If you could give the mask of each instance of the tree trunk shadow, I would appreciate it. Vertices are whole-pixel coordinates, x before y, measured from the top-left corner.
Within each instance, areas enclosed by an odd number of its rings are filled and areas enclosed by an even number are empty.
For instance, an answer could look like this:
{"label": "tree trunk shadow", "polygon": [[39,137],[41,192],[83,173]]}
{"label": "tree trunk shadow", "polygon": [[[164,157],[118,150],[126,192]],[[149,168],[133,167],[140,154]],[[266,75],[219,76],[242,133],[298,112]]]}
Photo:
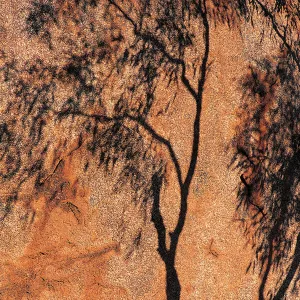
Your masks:
{"label": "tree trunk shadow", "polygon": [[300,261],[300,234],[298,234],[295,250],[292,262],[288,272],[279,289],[274,297],[274,300],[277,300],[284,299],[284,297],[297,271],[299,267]]}
{"label": "tree trunk shadow", "polygon": [[175,257],[176,249],[172,249],[168,250],[166,246],[166,228],[164,224],[163,218],[160,211],[160,195],[162,184],[162,178],[159,174],[155,173],[152,178],[153,205],[152,212],[152,219],[151,219],[155,226],[158,236],[158,246],[157,250],[160,256],[164,262],[166,270],[166,289],[167,299],[174,300],[180,299],[180,295],[181,287],[179,281],[177,272],[175,266]]}

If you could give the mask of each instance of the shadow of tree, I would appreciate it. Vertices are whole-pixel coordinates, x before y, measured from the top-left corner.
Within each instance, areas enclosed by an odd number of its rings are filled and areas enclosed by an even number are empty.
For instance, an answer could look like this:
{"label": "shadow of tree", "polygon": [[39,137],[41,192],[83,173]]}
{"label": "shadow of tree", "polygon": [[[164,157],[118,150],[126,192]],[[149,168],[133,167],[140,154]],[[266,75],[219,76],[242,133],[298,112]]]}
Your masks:
{"label": "shadow of tree", "polygon": [[[299,253],[300,249],[299,238],[300,205],[299,198],[300,187],[299,183],[300,165],[300,129],[299,124],[300,102],[299,76],[297,68],[291,58],[285,53],[277,57],[256,61],[255,64],[249,66],[248,74],[244,76],[241,82],[244,93],[243,100],[239,112],[239,124],[236,129],[236,134],[232,144],[235,152],[231,164],[242,173],[238,193],[238,201],[237,212],[244,220],[243,225],[247,236],[255,251],[255,257],[247,269],[259,267],[262,275],[259,291],[259,299],[263,299],[267,296],[265,292],[268,283],[268,296],[273,299],[283,299],[292,281],[296,284],[299,271]],[[277,284],[273,287],[268,280],[272,271],[276,272]]]}
{"label": "shadow of tree", "polygon": [[[2,163],[0,173],[3,182],[12,179],[16,184],[12,186],[13,196],[6,200],[4,218],[18,199],[18,193],[24,184],[32,182],[37,190],[57,168],[64,158],[65,152],[69,153],[75,137],[77,149],[84,145],[91,155],[85,162],[86,171],[91,161],[95,162],[108,174],[116,177],[115,192],[129,187],[133,192],[132,200],[140,211],[145,221],[151,218],[157,231],[158,241],[158,252],[166,266],[167,299],[180,299],[181,288],[175,265],[176,253],[188,210],[188,198],[199,155],[201,113],[203,97],[209,64],[211,23],[238,26],[243,17],[250,18],[250,2],[241,0],[203,1],[172,0],[137,1],[53,0],[40,1],[34,0],[28,8],[26,20],[26,30],[30,37],[46,43],[56,56],[50,63],[39,59],[33,59],[22,66],[17,62],[4,57],[5,64],[0,68],[3,79],[12,92],[12,100],[8,101],[5,112],[6,118],[0,123],[0,159]],[[149,122],[157,101],[157,87],[163,83],[174,91],[172,99],[176,98],[177,90],[184,89],[188,96],[187,108],[192,106],[195,114],[191,131],[190,160],[184,173],[170,140],[159,134]],[[165,167],[168,163],[173,165],[180,193],[180,209],[174,229],[167,233],[160,209],[160,189],[166,177]],[[251,148],[251,155],[261,160],[260,152],[267,152],[265,142],[267,123],[262,117],[269,109],[265,88],[262,84],[254,87],[255,91],[266,103],[257,106],[256,120],[252,125],[259,126],[262,137],[256,152]],[[260,190],[253,186],[262,182],[255,174],[260,174],[261,162],[249,162],[251,180],[242,176],[247,192],[249,201],[266,218],[265,207],[251,195],[259,195]],[[263,244],[266,249],[260,256],[264,265],[273,247]],[[279,220],[284,219],[290,207],[280,206]],[[138,247],[142,232],[142,228],[132,243]],[[277,229],[281,228],[282,221],[273,222]],[[250,78],[244,87],[252,87]],[[170,245],[166,245],[168,233],[170,237]],[[283,168],[281,177],[288,176]],[[173,100],[167,98],[166,107]],[[280,179],[281,184],[289,179]],[[276,232],[271,230],[270,237]]]}

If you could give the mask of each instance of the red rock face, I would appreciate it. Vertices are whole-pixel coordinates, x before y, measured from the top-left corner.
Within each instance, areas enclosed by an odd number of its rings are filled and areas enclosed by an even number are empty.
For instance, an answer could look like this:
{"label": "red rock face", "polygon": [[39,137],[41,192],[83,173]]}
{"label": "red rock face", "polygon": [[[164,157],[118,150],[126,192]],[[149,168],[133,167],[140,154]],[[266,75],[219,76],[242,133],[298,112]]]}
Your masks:
{"label": "red rock face", "polygon": [[[89,209],[89,193],[85,187],[81,187],[72,167],[72,157],[58,167],[39,196],[31,202],[30,208],[26,207],[27,222],[20,220],[23,224],[23,230],[29,235],[28,242],[20,248],[15,257],[10,257],[6,254],[2,259],[2,267],[5,277],[1,283],[3,288],[2,295],[5,299],[24,299],[28,298],[37,299],[49,299],[53,297],[66,298],[90,299],[94,294],[99,295],[100,299],[109,291],[122,295],[127,293],[124,289],[113,286],[105,279],[107,264],[111,256],[120,254],[120,244],[116,242],[99,243],[96,236],[87,219],[91,213]],[[63,183],[64,187],[55,201],[47,196],[47,192],[56,190]]]}
{"label": "red rock face", "polygon": [[[117,164],[116,173],[108,174],[100,165],[101,155],[91,149],[95,140],[102,141],[97,134],[107,125],[95,126],[96,121],[110,122],[102,117],[111,118],[118,97],[130,98],[130,87],[138,80],[139,72],[127,65],[122,71],[111,66],[121,61],[120,55],[135,38],[129,24],[117,14],[113,19],[104,19],[105,11],[103,7],[92,8],[94,1],[53,1],[56,22],[46,10],[43,16],[45,24],[38,35],[26,33],[26,18],[31,1],[26,1],[0,4],[1,69],[0,96],[4,104],[0,106],[0,111],[9,129],[14,128],[14,134],[1,135],[0,145],[7,158],[1,161],[0,173],[8,174],[17,163],[16,148],[20,153],[21,166],[9,180],[2,180],[0,190],[3,215],[0,230],[0,299],[166,299],[166,276],[165,265],[158,251],[157,229],[151,221],[152,201],[143,205],[134,202],[135,188],[130,185],[131,177],[126,175],[124,187],[120,190],[117,174],[123,168]],[[222,1],[218,7],[212,1],[207,4],[210,28],[210,44],[207,73],[203,93],[198,160],[189,191],[187,215],[176,253],[175,265],[181,285],[181,299],[257,299],[261,279],[257,271],[245,273],[253,255],[250,243],[244,238],[241,217],[236,215],[236,188],[240,180],[239,173],[228,168],[233,154],[227,149],[236,132],[236,126],[244,121],[237,117],[243,92],[240,81],[247,81],[249,60],[277,52],[276,46],[268,38],[260,45],[260,31],[247,25],[233,26],[240,20],[231,1]],[[192,129],[195,116],[195,102],[183,82],[168,84],[167,80],[161,78],[154,92],[155,104],[147,120],[155,132],[169,141],[176,154],[183,176],[188,173],[193,139]],[[161,190],[160,209],[167,233],[175,228],[180,210],[180,183],[166,145],[152,142],[150,135],[146,135],[140,150],[149,146],[149,155],[144,165],[145,181],[153,175],[147,160],[155,159],[167,161],[165,175]],[[259,124],[262,151],[266,148],[264,137],[269,126],[268,111],[272,105],[278,84],[270,85],[263,72],[257,76],[265,82],[264,115]],[[54,105],[40,121],[39,108],[29,102],[41,95]],[[73,105],[80,108],[84,102],[86,115],[97,115],[98,119],[89,121],[79,114],[63,118]],[[204,53],[204,46],[198,41],[199,45],[185,55],[190,58],[186,75],[191,76],[194,56]],[[135,99],[144,99],[144,85],[128,103],[136,110],[140,109]],[[17,68],[10,67],[11,73],[5,74],[5,68],[15,59]],[[134,6],[125,5],[126,11],[143,9],[134,2]],[[230,26],[222,24],[225,10],[230,18]],[[132,120],[121,121],[125,128],[133,129]],[[30,69],[30,62],[41,60],[37,69]],[[5,213],[7,199],[12,199],[9,213]],[[268,286],[272,287],[277,275],[270,276]],[[250,167],[244,175],[247,180],[253,175]],[[107,75],[109,79],[103,86],[97,83]],[[20,112],[29,112],[25,122]],[[18,199],[8,197],[18,190]],[[166,234],[167,249],[171,242],[170,236]],[[32,131],[36,133],[37,146],[32,147],[35,142]],[[95,40],[101,35],[101,48]],[[257,193],[257,204],[264,202]],[[198,82],[191,78],[191,86],[196,86]],[[40,127],[44,128],[40,139],[38,133]],[[18,92],[20,82],[26,87]],[[81,5],[87,2],[87,13]],[[12,80],[5,80],[6,75],[11,76]],[[154,25],[149,21],[149,28]]]}

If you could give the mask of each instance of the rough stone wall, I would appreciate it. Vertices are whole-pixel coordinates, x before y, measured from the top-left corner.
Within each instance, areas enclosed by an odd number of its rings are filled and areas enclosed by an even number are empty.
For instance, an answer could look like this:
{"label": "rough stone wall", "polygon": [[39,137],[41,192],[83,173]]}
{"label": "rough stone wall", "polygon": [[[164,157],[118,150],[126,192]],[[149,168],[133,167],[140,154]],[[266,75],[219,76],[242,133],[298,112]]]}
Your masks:
{"label": "rough stone wall", "polygon": [[[141,218],[130,201],[130,191],[114,194],[110,185],[113,179],[106,176],[94,164],[87,172],[83,171],[83,157],[89,155],[83,147],[72,152],[72,146],[47,183],[33,200],[30,188],[22,194],[23,199],[1,225],[0,292],[0,299],[165,299],[165,272],[163,263],[156,251],[157,243],[156,231],[149,219],[144,228],[138,249],[132,249],[132,241],[142,222]],[[182,299],[257,299],[259,275],[245,272],[252,253],[234,216],[236,205],[236,187],[240,177],[233,171],[227,169],[231,157],[227,147],[234,133],[236,118],[235,114],[241,95],[238,82],[254,52],[267,53],[271,46],[258,47],[260,35],[247,36],[247,27],[242,36],[238,30],[229,30],[225,25],[211,29],[211,47],[210,60],[212,64],[206,81],[201,126],[199,160],[190,195],[187,219],[176,257],[176,264],[182,287]],[[0,3],[0,46],[12,56],[21,59],[37,56],[50,60],[54,58],[45,45],[29,39],[23,31],[25,1],[12,1]],[[172,104],[168,117],[160,117],[150,121],[157,131],[171,140],[183,166],[190,154],[191,135],[187,134],[192,126],[193,106],[187,109],[187,103],[192,102],[183,88]],[[162,210],[167,226],[171,228],[176,220],[179,196],[174,171],[170,170],[168,187],[164,188]],[[58,188],[60,200],[54,205],[46,205],[48,193]],[[23,206],[29,196],[31,200],[30,208]],[[1,89],[1,98],[6,97],[7,90]],[[162,102],[166,94],[161,91]],[[55,134],[61,134],[58,128]],[[5,189],[1,188],[1,193],[5,193]]]}

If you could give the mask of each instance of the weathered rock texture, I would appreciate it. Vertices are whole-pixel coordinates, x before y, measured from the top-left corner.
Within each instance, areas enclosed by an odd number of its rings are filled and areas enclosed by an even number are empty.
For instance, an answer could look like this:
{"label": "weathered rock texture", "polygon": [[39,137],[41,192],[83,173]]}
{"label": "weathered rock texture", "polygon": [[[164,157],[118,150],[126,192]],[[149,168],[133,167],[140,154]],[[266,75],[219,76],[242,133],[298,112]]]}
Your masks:
{"label": "weathered rock texture", "polygon": [[[86,150],[84,137],[82,146],[78,146],[76,134],[68,137],[69,141],[64,147],[56,143],[65,130],[58,123],[44,133],[52,136],[53,144],[45,161],[59,149],[61,158],[53,164],[49,163],[43,186],[37,189],[32,182],[23,185],[13,209],[1,223],[0,299],[165,299],[165,267],[157,252],[157,233],[148,213],[146,223],[131,201],[131,192],[129,188],[115,194],[111,183],[116,180],[97,167],[97,161],[91,160],[89,168],[85,172],[85,161],[91,154]],[[210,66],[205,87],[201,125],[199,159],[191,188],[187,218],[177,251],[176,265],[182,288],[182,299],[257,299],[260,278],[257,273],[246,273],[246,269],[253,255],[235,216],[236,202],[236,187],[240,179],[238,173],[227,168],[232,156],[228,147],[233,136],[236,123],[236,113],[242,93],[238,86],[241,75],[245,74],[250,60],[272,52],[272,44],[267,42],[261,45],[259,31],[255,29],[249,30],[247,24],[240,29],[229,29],[227,25],[211,26],[211,45],[209,58]],[[49,50],[47,44],[35,38],[29,38],[24,29],[27,1],[12,1],[0,3],[0,47],[10,57],[23,61],[37,57],[49,62],[61,59],[58,54]],[[157,132],[171,140],[184,172],[190,155],[191,130],[195,111],[186,91],[183,87],[170,106],[168,114],[155,117],[149,121]],[[162,192],[161,209],[167,228],[172,228],[177,220],[179,197],[175,173],[171,166],[168,171],[168,183]],[[1,84],[1,114],[5,114],[4,104],[11,91]],[[161,87],[158,97],[163,104],[168,93],[166,87]],[[10,187],[3,183],[0,198],[11,192]],[[137,248],[134,242],[142,227]]]}

